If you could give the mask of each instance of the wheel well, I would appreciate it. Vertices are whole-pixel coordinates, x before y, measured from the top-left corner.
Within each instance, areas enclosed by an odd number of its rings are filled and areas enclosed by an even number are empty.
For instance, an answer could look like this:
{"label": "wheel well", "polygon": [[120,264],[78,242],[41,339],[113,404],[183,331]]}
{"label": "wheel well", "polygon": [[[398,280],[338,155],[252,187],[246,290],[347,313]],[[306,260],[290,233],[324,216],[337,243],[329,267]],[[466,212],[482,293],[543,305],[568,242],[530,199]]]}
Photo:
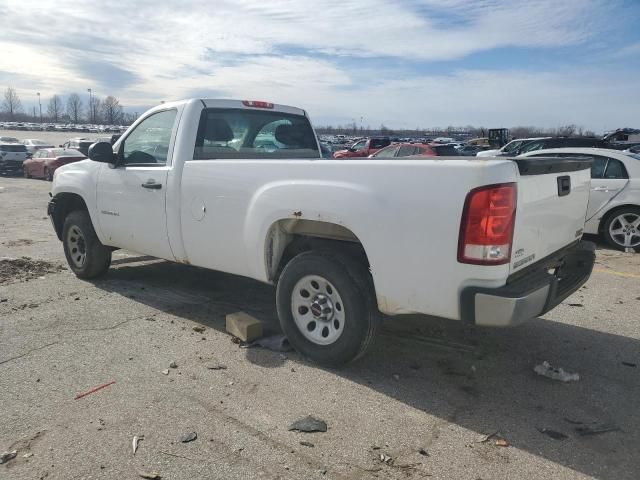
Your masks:
{"label": "wheel well", "polygon": [[598,230],[601,235],[604,231],[604,227],[609,218],[613,215],[617,213],[622,210],[629,209],[640,209],[640,205],[632,204],[625,204],[623,205],[617,206],[604,214],[601,219],[598,226]]}
{"label": "wheel well", "polygon": [[52,201],[54,205],[52,217],[53,222],[56,233],[59,239],[62,240],[62,231],[65,219],[70,212],[77,210],[83,210],[88,211],[86,204],[81,196],[73,193],[62,193],[55,196]]}
{"label": "wheel well", "polygon": [[347,255],[369,269],[370,264],[364,248],[357,236],[350,230],[344,226],[327,222],[298,219],[288,219],[277,222],[271,227],[266,244],[266,250],[265,254],[269,279],[275,282],[288,262],[300,253],[313,250],[335,250]]}

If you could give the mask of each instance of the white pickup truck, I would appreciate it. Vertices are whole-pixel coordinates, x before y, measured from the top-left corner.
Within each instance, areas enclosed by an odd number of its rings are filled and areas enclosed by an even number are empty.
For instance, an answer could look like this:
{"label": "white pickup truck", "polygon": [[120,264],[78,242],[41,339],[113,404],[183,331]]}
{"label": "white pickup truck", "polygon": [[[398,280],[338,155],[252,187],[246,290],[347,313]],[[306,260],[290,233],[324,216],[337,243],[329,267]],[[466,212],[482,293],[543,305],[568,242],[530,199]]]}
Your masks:
{"label": "white pickup truck", "polygon": [[115,144],[95,143],[89,150],[90,159],[67,165],[55,171],[48,212],[72,270],[86,280],[103,274],[109,269],[112,250],[122,248],[172,261],[245,276],[277,286],[276,300],[281,326],[294,347],[309,358],[326,365],[340,365],[363,354],[379,324],[380,315],[427,314],[485,326],[508,326],[547,312],[586,282],[594,265],[594,245],[581,241],[590,187],[590,162],[582,159],[477,159],[470,157],[435,159],[321,159],[318,142],[305,110],[255,101],[193,99],[159,105],[142,115]]}

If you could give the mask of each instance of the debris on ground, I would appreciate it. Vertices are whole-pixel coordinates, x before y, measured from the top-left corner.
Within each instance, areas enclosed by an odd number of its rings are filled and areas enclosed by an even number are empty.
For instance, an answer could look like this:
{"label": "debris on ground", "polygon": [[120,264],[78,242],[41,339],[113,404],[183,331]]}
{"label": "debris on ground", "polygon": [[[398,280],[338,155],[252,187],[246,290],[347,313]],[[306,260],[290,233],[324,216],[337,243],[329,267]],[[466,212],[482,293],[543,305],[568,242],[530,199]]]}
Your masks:
{"label": "debris on ground", "polygon": [[7,452],[3,452],[0,456],[0,464],[4,464],[13,459],[17,456],[17,450],[12,450],[14,451]]}
{"label": "debris on ground", "polygon": [[307,432],[305,433],[318,432],[327,432],[327,424],[322,420],[315,418],[311,416],[307,416],[294,422],[289,426],[288,430],[290,431]]}
{"label": "debris on ground", "polygon": [[539,432],[544,434],[555,440],[564,440],[568,438],[568,436],[561,432],[546,428],[538,428]]}
{"label": "debris on ground", "polygon": [[141,477],[145,479],[152,480],[158,480],[162,478],[160,474],[156,472],[151,472],[139,471],[138,474]]}
{"label": "debris on ground", "polygon": [[499,438],[495,441],[495,445],[497,446],[504,447],[508,447],[509,445],[509,444],[505,439]]}
{"label": "debris on ground", "polygon": [[140,441],[144,439],[144,435],[139,435],[141,436],[134,436],[132,442],[133,455],[135,455],[138,448],[138,445]]}
{"label": "debris on ground", "polygon": [[478,443],[486,443],[493,438],[498,436],[500,432],[496,431],[495,432],[488,434],[485,435],[475,442]]}
{"label": "debris on ground", "polygon": [[282,334],[278,334],[270,336],[261,338],[249,343],[245,342],[240,343],[241,348],[247,348],[260,347],[265,348],[272,351],[279,352],[287,352],[293,350],[286,336]]}
{"label": "debris on ground", "polygon": [[197,439],[197,433],[195,432],[191,432],[181,436],[179,440],[182,443],[188,443],[193,441]]}
{"label": "debris on ground", "polygon": [[174,361],[173,361],[169,364],[169,368],[176,369],[178,368],[178,364]]}
{"label": "debris on ground", "polygon": [[430,456],[428,452],[423,448],[422,448],[418,450],[418,453],[423,456],[428,456],[426,457]]}
{"label": "debris on ground", "polygon": [[198,325],[199,326],[193,326],[192,329],[194,332],[199,333],[203,333],[206,329],[206,327]]}
{"label": "debris on ground", "polygon": [[21,457],[25,458],[29,458],[33,456],[33,453],[31,452],[27,452],[29,453],[26,453]]}
{"label": "debris on ground", "polygon": [[77,400],[107,387],[115,383],[116,383],[114,379],[113,381],[108,382],[97,386],[85,392],[78,394],[73,398]]}
{"label": "debris on ground", "polygon": [[162,373],[164,375],[169,375],[169,370],[168,369],[162,370],[161,374]]}
{"label": "debris on ground", "polygon": [[629,367],[637,367],[637,364],[635,363],[630,362],[622,361],[622,365]]}
{"label": "debris on ground", "polygon": [[227,366],[223,364],[215,362],[211,362],[206,365],[206,368],[210,370],[226,370],[227,368]]}
{"label": "debris on ground", "polygon": [[316,446],[313,443],[305,441],[299,441],[300,445],[312,448]]}
{"label": "debris on ground", "polygon": [[584,307],[584,305],[580,303],[569,303],[568,306],[575,307]]}
{"label": "debris on ground", "polygon": [[598,424],[594,425],[585,425],[575,428],[575,431],[581,436],[589,436],[601,434],[610,432],[619,431],[620,429],[619,427],[613,424]]}
{"label": "debris on ground", "polygon": [[383,453],[382,452],[379,456],[379,460],[383,463],[390,465],[393,463],[393,458],[390,456]]}
{"label": "debris on ground", "polygon": [[551,365],[546,360],[543,363],[534,367],[534,372],[542,376],[549,378],[553,380],[557,380],[565,383],[575,381],[579,381],[580,377],[578,373],[571,373],[567,372],[560,367],[556,368]]}
{"label": "debris on ground", "polygon": [[226,316],[226,330],[227,332],[245,342],[251,342],[263,336],[263,325],[259,320],[244,312],[235,312]]}
{"label": "debris on ground", "polygon": [[22,281],[26,281],[40,277],[45,274],[50,273],[57,273],[65,269],[64,267],[50,262],[39,260],[35,260],[28,257],[15,258],[4,258],[0,259],[0,284],[4,284]]}

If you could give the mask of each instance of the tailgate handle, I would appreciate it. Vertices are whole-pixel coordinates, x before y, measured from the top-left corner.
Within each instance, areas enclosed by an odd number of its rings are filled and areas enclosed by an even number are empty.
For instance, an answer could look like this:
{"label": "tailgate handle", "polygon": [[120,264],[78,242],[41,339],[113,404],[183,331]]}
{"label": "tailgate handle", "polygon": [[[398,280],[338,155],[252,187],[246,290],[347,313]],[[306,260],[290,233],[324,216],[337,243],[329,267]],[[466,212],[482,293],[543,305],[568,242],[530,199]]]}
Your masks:
{"label": "tailgate handle", "polygon": [[560,197],[565,196],[569,194],[571,190],[571,180],[570,176],[559,176],[561,177],[557,177],[558,193],[559,198]]}

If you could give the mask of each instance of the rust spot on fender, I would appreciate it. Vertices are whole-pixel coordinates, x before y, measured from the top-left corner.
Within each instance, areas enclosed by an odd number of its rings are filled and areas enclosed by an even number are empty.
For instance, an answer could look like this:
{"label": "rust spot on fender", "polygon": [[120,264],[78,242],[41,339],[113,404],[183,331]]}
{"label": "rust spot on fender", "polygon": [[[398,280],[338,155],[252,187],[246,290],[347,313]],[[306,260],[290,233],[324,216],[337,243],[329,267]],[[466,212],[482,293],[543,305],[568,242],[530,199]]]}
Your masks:
{"label": "rust spot on fender", "polygon": [[300,211],[295,211],[294,213],[293,211],[293,216],[297,217],[301,217],[302,216],[302,212]]}

